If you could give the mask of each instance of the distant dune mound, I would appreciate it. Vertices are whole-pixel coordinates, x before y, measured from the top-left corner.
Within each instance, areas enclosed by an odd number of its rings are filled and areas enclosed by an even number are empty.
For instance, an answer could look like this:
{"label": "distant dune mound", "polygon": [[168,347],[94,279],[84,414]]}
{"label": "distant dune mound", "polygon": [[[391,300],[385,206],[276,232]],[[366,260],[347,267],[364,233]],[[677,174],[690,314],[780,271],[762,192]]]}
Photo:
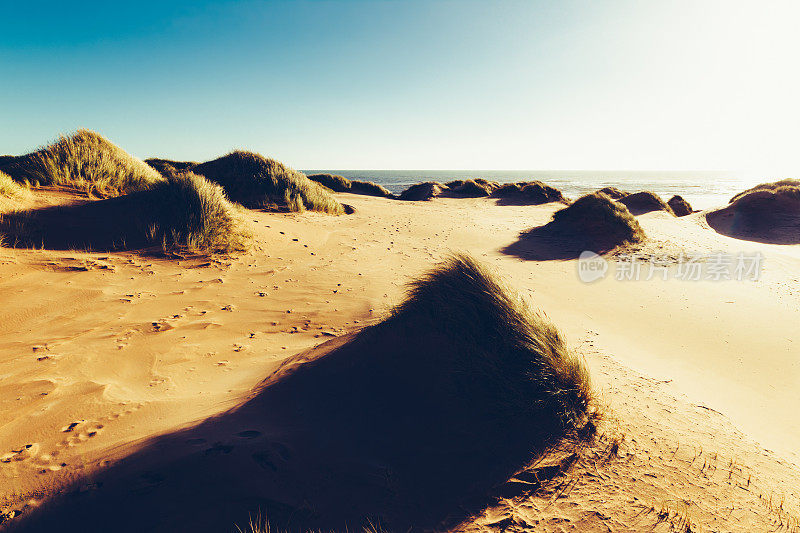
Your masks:
{"label": "distant dune mound", "polygon": [[483,197],[490,196],[499,185],[495,182],[491,182],[482,178],[463,180],[455,180],[447,183],[448,191],[448,195],[462,197]]}
{"label": "distant dune mound", "polygon": [[508,203],[530,205],[536,205],[554,202],[567,202],[561,191],[540,181],[533,181],[531,182],[522,182],[506,184],[501,185],[493,192],[492,196],[502,199],[504,203]]}
{"label": "distant dune mound", "polygon": [[521,299],[505,289],[472,260],[464,256],[452,259],[414,283],[409,297],[385,321],[289,358],[257,388],[244,404],[193,427],[137,445],[135,454],[91,476],[92,491],[77,491],[18,519],[21,531],[58,531],[60,525],[78,523],[77,518],[89,516],[103,528],[115,517],[114,532],[167,531],[228,531],[258,515],[269,519],[276,531],[363,531],[370,521],[380,531],[439,530],[464,518],[468,506],[485,504],[495,488],[528,463],[548,452],[554,444],[575,444],[592,436],[595,426],[589,377],[583,364],[568,349],[556,328],[541,316],[530,311]]}
{"label": "distant dune mound", "polygon": [[150,185],[145,189],[122,196],[103,200],[79,202],[71,205],[42,208],[5,214],[0,219],[0,231],[7,245],[22,247],[43,247],[53,249],[85,249],[102,251],[159,247],[163,249],[183,248],[199,252],[228,251],[238,246],[240,237],[235,227],[234,212],[221,187],[191,173],[184,173],[167,178]]}
{"label": "distant dune mound", "polygon": [[309,179],[322,185],[335,192],[346,192],[365,195],[390,198],[394,196],[389,190],[378,184],[371,182],[355,180],[350,180],[342,176],[329,174],[314,174],[308,176]]}
{"label": "distant dune mound", "polygon": [[604,194],[615,200],[618,200],[630,194],[629,192],[623,191],[615,187],[605,187],[596,191],[603,194]]}
{"label": "distant dune mound", "polygon": [[251,152],[235,151],[222,157],[193,167],[193,172],[204,176],[222,186],[230,199],[247,207],[283,211],[300,211],[309,210],[337,214],[344,214],[344,208],[324,187],[310,180],[303,174],[286,166],[279,162]]}
{"label": "distant dune mound", "polygon": [[774,244],[800,244],[800,181],[792,180],[784,180],[773,184],[763,184],[735,196],[732,202],[727,207],[707,213],[706,218],[710,226],[719,233],[741,239]]}
{"label": "distant dune mound", "polygon": [[679,217],[686,216],[693,213],[693,209],[689,203],[679,195],[674,195],[667,203],[675,215]]}
{"label": "distant dune mound", "polygon": [[645,239],[644,232],[636,219],[626,207],[603,194],[595,192],[581,197],[567,207],[554,213],[553,218],[548,224],[527,231],[521,234],[518,241],[505,248],[502,252],[526,259],[537,260],[572,259],[577,258],[584,251],[603,253],[622,245],[638,243]]}
{"label": "distant dune mound", "polygon": [[750,193],[757,191],[775,191],[783,187],[800,187],[800,180],[796,179],[786,179],[775,182],[769,183],[763,183],[734,195],[728,202],[732,203],[738,199]]}
{"label": "distant dune mound", "polygon": [[661,210],[674,214],[668,204],[663,201],[659,196],[654,193],[647,191],[642,191],[625,196],[618,201],[627,207],[630,212],[634,215],[638,215],[654,211]]}
{"label": "distant dune mound", "polygon": [[163,175],[167,175],[182,172],[189,171],[198,164],[197,162],[185,161],[177,161],[159,158],[150,158],[143,161]]}
{"label": "distant dune mound", "polygon": [[52,144],[29,154],[13,158],[0,163],[0,169],[17,181],[26,181],[36,185],[57,186],[75,188],[104,196],[116,196],[145,188],[161,180],[161,175],[155,170],[142,161],[132,156],[97,133],[83,129],[70,136],[64,136]]}
{"label": "distant dune mound", "polygon": [[425,182],[412,185],[398,195],[400,200],[415,201],[421,201],[428,200],[441,195],[444,191],[449,190],[447,186],[437,182]]}

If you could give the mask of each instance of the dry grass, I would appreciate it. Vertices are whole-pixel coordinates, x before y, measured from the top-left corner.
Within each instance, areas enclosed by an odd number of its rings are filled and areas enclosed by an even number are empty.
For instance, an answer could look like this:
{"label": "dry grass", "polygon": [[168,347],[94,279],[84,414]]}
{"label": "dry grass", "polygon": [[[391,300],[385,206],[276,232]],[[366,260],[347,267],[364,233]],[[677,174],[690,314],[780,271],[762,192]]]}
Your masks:
{"label": "dry grass", "polygon": [[28,199],[32,196],[30,190],[22,185],[13,180],[10,176],[0,171],[0,196],[12,200],[24,200]]}
{"label": "dry grass", "polygon": [[760,185],[735,196],[732,202],[725,208],[707,213],[706,219],[711,227],[720,233],[733,237],[774,244],[800,244],[800,181],[790,180],[783,180],[775,183]]}
{"label": "dry grass", "polygon": [[561,191],[540,181],[533,181],[531,182],[521,182],[501,185],[493,192],[492,196],[503,199],[509,200],[515,203],[537,205],[552,202],[567,202]]}
{"label": "dry grass", "polygon": [[314,174],[307,177],[312,180],[335,192],[346,192],[365,195],[390,198],[394,196],[389,190],[378,184],[371,182],[355,180],[350,180],[340,175],[324,174]]}
{"label": "dry grass", "polygon": [[448,191],[455,196],[470,197],[485,197],[491,195],[494,190],[500,186],[495,182],[491,182],[481,178],[475,179],[451,181],[447,183]]}
{"label": "dry grass", "polygon": [[729,201],[730,204],[742,197],[753,192],[760,191],[769,191],[774,192],[785,187],[796,188],[800,188],[800,180],[794,179],[786,179],[771,183],[762,183],[750,189],[741,192],[733,196]]}
{"label": "dry grass", "polygon": [[620,245],[640,242],[645,239],[645,234],[638,222],[625,205],[616,202],[609,197],[601,193],[591,193],[580,198],[569,206],[554,213],[552,223],[561,232],[574,238],[584,238],[586,245],[593,246],[595,250],[609,249]]}
{"label": "dry grass", "polygon": [[633,215],[637,215],[658,210],[662,210],[674,215],[674,213],[668,204],[661,199],[658,195],[649,191],[642,191],[625,196],[618,200],[621,204],[625,205]]}
{"label": "dry grass", "polygon": [[408,321],[412,323],[436,323],[438,328],[449,333],[460,346],[459,360],[452,362],[460,380],[470,393],[470,401],[478,413],[484,413],[496,423],[510,424],[531,423],[526,432],[545,430],[556,435],[581,423],[585,419],[591,398],[589,374],[580,360],[569,351],[556,328],[547,320],[530,310],[524,300],[504,286],[468,255],[455,255],[437,268],[412,283],[407,300],[394,309],[392,321]]}
{"label": "dry grass", "polygon": [[679,217],[688,215],[693,213],[693,209],[689,203],[679,195],[674,195],[667,203],[670,208],[675,215]]}
{"label": "dry grass", "polygon": [[193,167],[193,172],[204,176],[222,186],[230,199],[247,207],[284,211],[300,211],[309,210],[335,214],[344,214],[344,208],[324,187],[310,180],[303,174],[286,166],[279,162],[251,152],[236,151],[219,158]]}
{"label": "dry grass", "polygon": [[412,185],[400,193],[399,198],[400,200],[411,201],[422,201],[429,200],[442,194],[442,192],[448,190],[448,186],[437,182],[425,182]]}
{"label": "dry grass", "polygon": [[70,187],[107,197],[120,195],[146,188],[162,179],[160,174],[140,160],[132,156],[97,133],[87,130],[80,130],[73,135],[63,136],[57,141],[32,153],[5,161],[3,170],[17,182],[28,182],[39,185]]}
{"label": "dry grass", "polygon": [[613,199],[617,200],[622,198],[630,194],[629,192],[623,191],[615,187],[605,187],[598,190],[597,193],[602,193],[608,196]]}
{"label": "dry grass", "polygon": [[61,249],[111,250],[118,249],[142,249],[157,246],[165,250],[183,249],[202,253],[231,251],[242,247],[244,237],[237,229],[234,207],[227,199],[222,188],[199,176],[189,173],[183,173],[166,178],[133,193],[109,199],[10,213],[0,218],[0,230],[6,241],[16,246]]}

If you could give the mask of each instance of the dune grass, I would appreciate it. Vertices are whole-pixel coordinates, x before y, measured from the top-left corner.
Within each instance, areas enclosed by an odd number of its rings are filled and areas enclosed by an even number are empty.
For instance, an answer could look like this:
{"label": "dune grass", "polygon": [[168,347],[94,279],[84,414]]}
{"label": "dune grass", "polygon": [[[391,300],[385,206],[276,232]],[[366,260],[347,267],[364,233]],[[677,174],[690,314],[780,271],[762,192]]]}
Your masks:
{"label": "dune grass", "polygon": [[608,186],[610,187],[605,187],[598,190],[597,192],[602,193],[606,195],[615,200],[618,200],[630,194],[629,192],[623,191],[615,187]]}
{"label": "dune grass", "polygon": [[521,182],[505,184],[501,185],[493,191],[493,197],[514,201],[517,203],[535,205],[553,202],[567,202],[561,191],[540,181],[532,181],[530,182]]}
{"label": "dune grass", "polygon": [[693,210],[691,206],[684,198],[679,195],[674,195],[667,203],[667,204],[675,215],[679,217],[688,215],[693,213]]}
{"label": "dune grass", "polygon": [[448,191],[455,196],[472,197],[485,197],[491,195],[494,190],[498,187],[498,184],[481,178],[475,178],[477,179],[459,180],[452,181],[447,183]]}
{"label": "dune grass", "polygon": [[496,421],[480,420],[491,425],[498,422],[518,424],[523,421],[538,426],[537,433],[543,430],[559,435],[585,420],[592,396],[589,375],[581,361],[570,352],[555,326],[540,315],[532,312],[523,299],[502,284],[483,267],[468,255],[454,255],[437,268],[412,282],[407,299],[394,309],[392,320],[436,324],[437,329],[448,332],[459,349],[452,367],[470,399],[467,403],[477,410],[471,415],[482,413]]}
{"label": "dune grass", "polygon": [[120,195],[143,189],[161,180],[161,175],[142,161],[132,156],[97,133],[83,129],[70,136],[63,136],[55,142],[32,153],[14,158],[5,162],[2,169],[16,181],[45,186],[56,186],[74,188],[107,197]]}
{"label": "dune grass", "polygon": [[440,196],[443,192],[448,190],[448,186],[437,182],[424,182],[409,186],[409,187],[400,193],[399,198],[400,200],[411,201],[425,201]]}
{"label": "dune grass", "polygon": [[340,175],[324,174],[314,174],[308,176],[309,179],[322,185],[335,192],[346,192],[365,195],[390,198],[394,196],[391,192],[382,186],[372,182],[356,180],[350,180]]}
{"label": "dune grass", "polygon": [[596,250],[606,249],[624,244],[638,243],[645,239],[645,234],[638,222],[625,205],[616,202],[604,194],[595,192],[583,196],[567,207],[554,213],[552,223],[565,233],[574,237],[584,239],[586,244],[594,246]]}
{"label": "dune grass", "polygon": [[10,176],[1,171],[0,172],[0,196],[12,200],[24,200],[31,197],[31,193],[29,189],[13,180]]}
{"label": "dune grass", "polygon": [[228,252],[243,247],[243,235],[237,228],[234,206],[228,201],[221,187],[191,173],[182,173],[163,179],[133,193],[109,199],[9,213],[0,218],[0,231],[7,243],[23,247],[41,247],[57,249],[85,249],[92,250],[143,249],[155,246],[165,250],[182,249],[196,253]]}
{"label": "dune grass", "polygon": [[655,193],[648,191],[639,192],[627,195],[617,201],[626,206],[631,213],[635,215],[643,214],[651,211],[662,210],[673,215],[675,214],[669,205]]}
{"label": "dune grass", "polygon": [[741,198],[753,192],[760,191],[768,191],[775,192],[779,189],[787,187],[792,188],[800,188],[800,180],[796,179],[786,179],[771,183],[763,183],[734,195],[729,201],[730,204]]}
{"label": "dune grass", "polygon": [[283,211],[300,211],[309,210],[335,214],[344,214],[344,208],[324,187],[310,180],[303,174],[286,166],[279,162],[252,152],[234,151],[220,158],[197,165],[191,170],[195,173],[202,175],[222,186],[230,199],[246,207]]}

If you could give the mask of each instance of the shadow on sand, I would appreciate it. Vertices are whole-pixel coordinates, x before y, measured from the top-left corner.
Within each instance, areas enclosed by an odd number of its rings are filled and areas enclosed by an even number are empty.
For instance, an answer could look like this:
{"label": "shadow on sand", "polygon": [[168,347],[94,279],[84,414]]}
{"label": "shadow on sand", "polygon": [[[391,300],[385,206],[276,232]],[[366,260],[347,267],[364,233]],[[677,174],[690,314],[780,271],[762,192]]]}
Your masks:
{"label": "shadow on sand", "polygon": [[609,239],[605,240],[601,238],[594,239],[577,234],[573,231],[566,230],[556,222],[551,221],[548,224],[530,229],[519,234],[517,241],[501,249],[502,253],[522,259],[536,261],[569,260],[577,259],[586,250],[601,254],[614,250],[620,244]]}
{"label": "shadow on sand", "polygon": [[153,241],[147,238],[148,226],[141,219],[139,206],[135,206],[127,196],[102,200],[79,200],[72,204],[53,206],[4,214],[0,218],[0,233],[3,237],[5,246],[25,248],[43,248],[57,250],[68,250],[72,249],[102,251],[129,249],[139,249],[153,246]]}
{"label": "shadow on sand", "polygon": [[800,243],[800,201],[793,198],[782,198],[766,192],[753,193],[726,208],[706,213],[706,220],[711,228],[723,235],[744,240],[769,244],[791,245]]}
{"label": "shadow on sand", "polygon": [[[324,344],[286,360],[242,405],[193,427],[148,441],[126,458],[71,487],[52,502],[20,518],[13,531],[224,532],[247,524],[251,516],[266,516],[276,530],[360,531],[368,521],[389,531],[427,530],[457,523],[482,508],[511,475],[565,437],[564,406],[583,402],[579,393],[571,400],[569,385],[557,379],[551,368],[538,377],[535,362],[518,349],[521,338],[508,331],[508,315],[478,323],[466,320],[496,304],[481,300],[471,308],[456,297],[455,309],[469,309],[460,315],[431,320],[435,308],[404,310],[380,324]],[[544,330],[554,344],[549,349],[560,350],[561,341]],[[461,334],[452,332],[454,321],[463,322]],[[558,393],[542,393],[531,395],[531,387]],[[533,476],[528,488],[546,480]],[[468,301],[481,292],[477,290],[463,297]]]}

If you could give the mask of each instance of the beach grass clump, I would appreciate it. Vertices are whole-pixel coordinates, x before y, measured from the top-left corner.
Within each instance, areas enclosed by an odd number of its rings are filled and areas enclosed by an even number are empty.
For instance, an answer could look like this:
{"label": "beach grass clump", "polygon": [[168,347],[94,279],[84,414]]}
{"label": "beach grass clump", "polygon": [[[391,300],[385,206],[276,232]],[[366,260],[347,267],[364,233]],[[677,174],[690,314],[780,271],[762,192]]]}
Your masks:
{"label": "beach grass clump", "polygon": [[514,201],[516,203],[531,205],[536,205],[554,202],[567,202],[561,191],[540,181],[537,180],[529,182],[521,182],[505,184],[499,186],[493,191],[492,196],[498,198]]}
{"label": "beach grass clump", "polygon": [[0,197],[11,200],[24,200],[28,199],[32,196],[30,190],[26,187],[13,180],[10,176],[1,171],[0,172]]}
{"label": "beach grass clump", "polygon": [[775,182],[767,183],[763,183],[734,195],[728,202],[732,203],[744,196],[753,192],[760,191],[771,191],[775,192],[779,189],[786,187],[795,188],[800,188],[800,180],[796,179],[786,179]]}
{"label": "beach grass clump", "polygon": [[308,176],[309,179],[322,185],[335,192],[346,192],[371,196],[393,198],[392,193],[384,187],[373,182],[354,180],[350,180],[340,175],[326,174],[313,174]]}
{"label": "beach grass clump", "polygon": [[559,234],[573,241],[578,241],[596,251],[608,250],[621,245],[642,242],[645,238],[645,234],[638,222],[625,205],[617,202],[604,194],[595,192],[582,196],[569,206],[554,213],[552,221],[549,225]]}
{"label": "beach grass clump", "polygon": [[193,167],[193,172],[204,176],[222,186],[230,199],[246,207],[270,210],[299,212],[306,210],[335,214],[344,214],[344,208],[331,194],[329,190],[297,171],[286,166],[279,162],[256,153],[237,150],[219,158]]}
{"label": "beach grass clump", "polygon": [[440,196],[443,192],[448,190],[448,186],[437,182],[424,182],[409,186],[409,187],[400,193],[399,200],[414,201],[425,201]]}
{"label": "beach grass clump", "polygon": [[599,189],[597,192],[602,193],[606,195],[615,200],[618,200],[630,194],[629,192],[623,191],[615,187],[610,186]]}
{"label": "beach grass clump", "polygon": [[737,195],[733,201],[726,207],[706,214],[706,220],[715,231],[732,237],[773,244],[800,244],[800,180],[783,180],[772,184],[762,184]]}
{"label": "beach grass clump", "polygon": [[447,183],[448,192],[454,196],[467,197],[485,197],[490,196],[499,185],[495,182],[491,182],[482,178],[462,180],[455,180]]}
{"label": "beach grass clump", "polygon": [[129,194],[108,199],[6,213],[0,220],[0,231],[6,242],[22,247],[41,247],[55,249],[79,249],[103,251],[158,247],[164,250],[182,249],[201,253],[228,252],[241,248],[244,234],[238,229],[235,208],[227,199],[221,187],[191,173],[180,173],[169,177]]}
{"label": "beach grass clump", "polygon": [[159,173],[142,161],[132,156],[97,133],[89,130],[82,129],[69,136],[63,136],[55,142],[34,152],[5,161],[2,169],[16,181],[27,182],[41,186],[52,186],[73,188],[103,196],[115,196],[143,189],[163,179]]}
{"label": "beach grass clump", "polygon": [[690,204],[684,198],[679,195],[674,195],[667,203],[670,208],[675,215],[679,217],[686,216],[693,213],[693,210]]}
{"label": "beach grass clump", "polygon": [[[441,376],[452,383],[451,392],[463,391],[466,415],[479,425],[498,425],[531,426],[516,437],[545,430],[548,434],[559,435],[585,418],[591,399],[591,390],[588,372],[579,359],[570,352],[555,326],[540,315],[532,312],[524,301],[501,283],[482,266],[469,256],[460,254],[453,256],[438,267],[412,282],[407,299],[394,310],[390,322],[432,328],[447,335],[452,345],[450,352],[439,356]],[[495,427],[496,432],[507,432],[510,428]]]}
{"label": "beach grass clump", "polygon": [[632,214],[637,215],[659,210],[675,215],[669,205],[665,202],[655,193],[648,191],[639,192],[627,195],[617,201],[627,207]]}

